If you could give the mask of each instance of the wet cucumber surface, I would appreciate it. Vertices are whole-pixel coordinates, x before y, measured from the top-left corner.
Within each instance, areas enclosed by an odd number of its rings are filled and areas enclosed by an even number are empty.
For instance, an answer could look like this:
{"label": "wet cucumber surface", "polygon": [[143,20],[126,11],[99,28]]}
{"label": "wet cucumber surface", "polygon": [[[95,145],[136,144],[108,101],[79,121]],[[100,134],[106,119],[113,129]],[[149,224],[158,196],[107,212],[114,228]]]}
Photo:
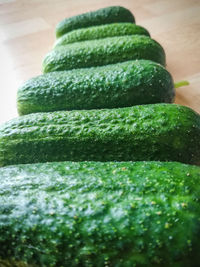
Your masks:
{"label": "wet cucumber surface", "polygon": [[0,128],[0,166],[23,163],[27,163],[70,160],[75,161],[91,160],[98,161],[135,161],[146,160],[177,161],[194,164],[199,164],[200,160],[200,116],[188,107],[172,104],[154,104],[150,105],[144,105],[115,109],[105,109],[70,111],[63,111],[44,113],[36,113],[23,116],[12,120],[4,124]]}
{"label": "wet cucumber surface", "polygon": [[79,42],[57,47],[48,53],[45,57],[43,61],[43,71],[44,73],[56,71],[66,70],[99,66],[118,63],[130,60],[141,59],[151,60],[161,64],[165,66],[165,53],[161,45],[154,40],[147,36],[139,35],[131,35],[127,36],[122,36],[112,37],[96,40],[92,40]]}
{"label": "wet cucumber surface", "polygon": [[200,167],[173,162],[108,162],[104,163],[98,162],[56,162],[52,163],[19,165],[0,168],[0,234],[0,258],[13,262],[27,262],[36,266],[111,266],[115,267],[150,266],[180,267],[197,266],[199,261],[200,208],[199,204],[200,188],[199,184],[200,174]]}
{"label": "wet cucumber surface", "polygon": [[136,34],[150,36],[149,32],[144,28],[135,24],[131,23],[114,23],[112,24],[111,24],[96,26],[80,29],[75,30],[66,34],[61,37],[55,42],[55,46],[58,46],[76,42],[90,40],[98,39],[117,36],[131,35]]}
{"label": "wet cucumber surface", "polygon": [[82,109],[109,108],[123,107],[141,104],[146,104],[164,102],[169,103],[173,101],[175,94],[173,80],[169,72],[159,64],[151,61],[143,60],[136,60],[116,64],[98,67],[72,70],[68,71],[56,72],[41,75],[31,79],[24,83],[18,90],[17,99],[18,111],[21,115],[38,112],[42,112],[62,110]]}
{"label": "wet cucumber surface", "polygon": [[[171,160],[199,164],[200,154],[200,116],[186,107],[162,104],[139,107],[110,110],[39,113],[12,120],[0,127],[0,165],[19,164],[0,168],[0,266],[19,267],[71,266],[124,267],[144,266],[185,267],[197,267],[199,263],[200,208],[199,204],[200,182],[200,167],[173,162],[66,162],[62,160],[98,160],[102,161],[119,160]],[[110,25],[100,26],[103,30],[98,33],[87,27],[104,23],[123,22],[134,22],[134,18],[130,11],[121,7],[111,7],[65,19],[56,27],[57,38],[68,32],[57,44],[64,44],[81,41],[79,45],[67,45],[49,53],[44,61],[44,72],[48,72],[105,65],[138,58],[151,59],[165,66],[165,53],[159,44],[149,38],[135,36],[134,40],[127,37],[127,42],[122,38],[97,41],[85,41],[89,39],[95,39],[116,36],[113,29],[109,33]],[[43,98],[51,100],[46,105],[53,107],[53,96],[64,100],[62,93],[65,88],[64,81],[64,73],[57,72],[57,79],[54,73],[34,79],[34,86],[40,86],[44,77],[54,77],[44,81],[44,91],[50,85],[62,85],[58,91],[52,92],[49,87]],[[163,97],[163,102],[171,102],[173,98],[173,85],[166,96],[149,92],[153,97]],[[138,87],[142,87],[140,81],[151,84],[142,74],[136,81]],[[64,162],[54,162],[20,165],[19,163],[55,161],[59,160]],[[81,84],[83,95],[87,96],[86,90],[89,83]],[[40,102],[35,98],[35,103],[45,111],[45,103]],[[20,114],[39,111],[25,108]],[[110,106],[118,102],[116,91]],[[104,80],[105,84],[111,86],[113,75],[110,80]],[[37,93],[31,87],[28,97]],[[73,70],[68,82],[74,83]],[[85,72],[82,70],[78,73],[86,80]],[[127,31],[120,31],[121,24],[118,29],[121,36]],[[133,23],[131,29],[140,30]],[[172,81],[169,77],[168,83],[172,86]],[[95,102],[99,96],[94,95]],[[84,105],[79,103],[81,110]],[[128,80],[124,77],[123,83]],[[104,70],[109,72],[106,66]],[[92,104],[89,108],[95,108]],[[163,87],[162,81],[158,80]]]}
{"label": "wet cucumber surface", "polygon": [[94,11],[85,13],[75,16],[67,18],[66,18],[59,23],[56,27],[56,37],[58,38],[64,34],[71,31],[76,29],[85,28],[97,25],[107,24],[114,23],[127,22],[134,23],[135,21],[133,14],[127,9],[123,7],[119,6],[111,6],[109,7],[104,8]]}

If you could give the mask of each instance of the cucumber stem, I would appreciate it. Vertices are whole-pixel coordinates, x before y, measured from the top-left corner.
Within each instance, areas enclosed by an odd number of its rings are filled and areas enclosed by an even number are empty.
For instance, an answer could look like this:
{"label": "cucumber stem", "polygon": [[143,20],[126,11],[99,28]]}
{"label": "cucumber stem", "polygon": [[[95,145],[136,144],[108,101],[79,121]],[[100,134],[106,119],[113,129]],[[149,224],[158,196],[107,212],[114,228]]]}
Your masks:
{"label": "cucumber stem", "polygon": [[185,80],[177,82],[174,84],[175,88],[177,88],[189,85],[190,84],[189,81],[186,81]]}

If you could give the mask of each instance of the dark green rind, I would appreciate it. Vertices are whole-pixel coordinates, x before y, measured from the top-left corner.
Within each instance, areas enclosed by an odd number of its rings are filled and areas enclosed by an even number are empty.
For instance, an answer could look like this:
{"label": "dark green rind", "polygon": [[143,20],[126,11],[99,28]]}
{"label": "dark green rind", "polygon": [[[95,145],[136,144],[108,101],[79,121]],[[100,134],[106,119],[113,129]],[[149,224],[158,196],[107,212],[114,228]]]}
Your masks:
{"label": "dark green rind", "polygon": [[83,162],[79,163],[67,162],[61,163],[54,163],[12,166],[0,169],[0,211],[0,257],[14,260],[27,262],[37,267],[62,266],[81,266],[85,267],[94,266],[126,267],[143,266],[152,267],[156,266],[169,267],[198,267],[200,246],[199,242],[200,228],[200,168],[174,162],[131,162],[117,163]]}
{"label": "dark green rind", "polygon": [[150,105],[143,105],[125,108],[113,109],[104,109],[73,111],[63,111],[48,113],[36,113],[27,115],[11,120],[0,127],[0,166],[23,163],[27,163],[70,160],[75,161],[91,160],[98,161],[135,161],[146,160],[177,161],[194,164],[200,164],[200,116],[188,107],[172,104],[154,104]]}
{"label": "dark green rind", "polygon": [[129,36],[111,37],[102,39],[79,42],[58,47],[47,54],[43,62],[43,72],[45,73],[55,71],[66,70],[99,66],[110,64],[113,64],[130,60],[139,59],[145,59],[154,61],[163,65],[165,65],[165,53],[162,47],[154,40],[146,36],[138,35],[131,35]]}
{"label": "dark green rind", "polygon": [[56,36],[57,38],[65,34],[66,33],[77,29],[100,25],[115,23],[126,22],[134,23],[135,21],[133,14],[127,9],[123,7],[119,6],[112,6],[104,8],[94,11],[85,13],[62,20],[56,27]]}
{"label": "dark green rind", "polygon": [[130,23],[113,23],[115,24],[111,24],[96,26],[80,29],[75,30],[64,35],[58,39],[55,43],[54,47],[71,43],[82,41],[99,39],[103,38],[119,36],[132,35],[136,34],[150,36],[149,32],[144,28],[140,26]]}
{"label": "dark green rind", "polygon": [[143,60],[136,60],[106,66],[73,70],[60,72],[53,72],[36,77],[28,81],[19,88],[17,98],[18,111],[21,115],[38,112],[42,112],[63,110],[82,109],[109,108],[123,107],[135,105],[165,102],[172,102],[175,94],[173,80],[168,71],[160,65],[151,61]]}

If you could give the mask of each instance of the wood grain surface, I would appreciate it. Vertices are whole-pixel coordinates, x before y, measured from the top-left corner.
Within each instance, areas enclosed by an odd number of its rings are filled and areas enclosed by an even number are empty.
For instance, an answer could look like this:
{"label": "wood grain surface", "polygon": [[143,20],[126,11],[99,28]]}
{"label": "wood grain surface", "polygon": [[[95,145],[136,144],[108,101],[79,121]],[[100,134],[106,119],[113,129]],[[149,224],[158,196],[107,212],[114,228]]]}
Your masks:
{"label": "wood grain surface", "polygon": [[31,0],[0,0],[0,96],[0,123],[17,116],[16,101],[16,95],[17,89],[21,83],[34,76],[41,74],[41,66],[44,55],[51,49],[55,39],[55,27],[58,22],[64,18],[111,5],[121,5],[131,10],[136,19],[136,23],[143,26],[148,29],[152,37],[162,44],[166,52],[167,58],[167,68],[173,76],[175,82],[182,80],[188,80],[191,85],[183,87],[177,89],[175,102],[181,104],[189,106],[200,113],[200,10],[200,0],[142,0],[138,1],[128,0],[113,0],[109,1],[103,0]]}

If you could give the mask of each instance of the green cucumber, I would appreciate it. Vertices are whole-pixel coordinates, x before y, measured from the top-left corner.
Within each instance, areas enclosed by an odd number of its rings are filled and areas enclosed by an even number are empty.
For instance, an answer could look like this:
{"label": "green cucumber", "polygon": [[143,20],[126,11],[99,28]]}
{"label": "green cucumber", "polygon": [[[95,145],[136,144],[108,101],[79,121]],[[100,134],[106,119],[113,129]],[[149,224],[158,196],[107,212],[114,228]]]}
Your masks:
{"label": "green cucumber", "polygon": [[22,85],[18,90],[17,99],[18,111],[21,115],[38,112],[79,109],[112,108],[130,106],[140,104],[146,104],[164,102],[172,102],[174,97],[174,90],[173,79],[167,70],[160,65],[151,61],[143,60],[136,60],[116,64],[98,67],[72,70],[60,72],[54,72],[41,75],[31,79]]}
{"label": "green cucumber", "polygon": [[47,54],[43,62],[43,71],[44,73],[48,72],[66,70],[99,66],[127,61],[137,59],[145,59],[154,61],[163,65],[165,65],[165,53],[162,47],[154,40],[146,36],[138,35],[131,35],[129,36],[112,37],[96,40],[92,40],[80,42],[75,43],[57,47]]}
{"label": "green cucumber", "polygon": [[[199,242],[200,228],[200,167],[173,162],[109,162],[105,163],[95,162],[60,162],[58,163],[29,164],[0,168],[1,181],[0,186],[0,257],[4,260],[5,266],[38,266],[47,267],[51,266],[76,267],[102,266],[119,267],[145,266],[152,267],[158,266],[169,267],[197,267],[199,263],[199,256],[200,246]],[[14,265],[14,261],[28,263],[27,265]]]}
{"label": "green cucumber", "polygon": [[119,6],[111,6],[105,8],[99,9],[95,11],[85,13],[78,15],[72,17],[66,18],[59,23],[56,27],[56,36],[57,38],[61,36],[70,31],[82,28],[86,28],[92,26],[108,24],[114,23],[127,22],[134,23],[135,21],[133,14],[127,9],[123,7]]}
{"label": "green cucumber", "polygon": [[111,24],[96,26],[80,29],[75,30],[64,35],[56,41],[54,46],[66,45],[67,44],[82,41],[98,39],[117,36],[132,35],[136,34],[150,36],[149,32],[147,30],[140,26],[130,23],[115,23]]}
{"label": "green cucumber", "polygon": [[62,111],[46,113],[35,113],[19,117],[8,122],[0,127],[0,166],[23,163],[28,163],[71,160],[76,161],[92,160],[97,161],[130,161],[150,160],[171,161],[179,161],[185,163],[200,164],[200,116],[188,107],[172,104],[153,104],[151,105],[143,105],[124,108],[71,111]]}

